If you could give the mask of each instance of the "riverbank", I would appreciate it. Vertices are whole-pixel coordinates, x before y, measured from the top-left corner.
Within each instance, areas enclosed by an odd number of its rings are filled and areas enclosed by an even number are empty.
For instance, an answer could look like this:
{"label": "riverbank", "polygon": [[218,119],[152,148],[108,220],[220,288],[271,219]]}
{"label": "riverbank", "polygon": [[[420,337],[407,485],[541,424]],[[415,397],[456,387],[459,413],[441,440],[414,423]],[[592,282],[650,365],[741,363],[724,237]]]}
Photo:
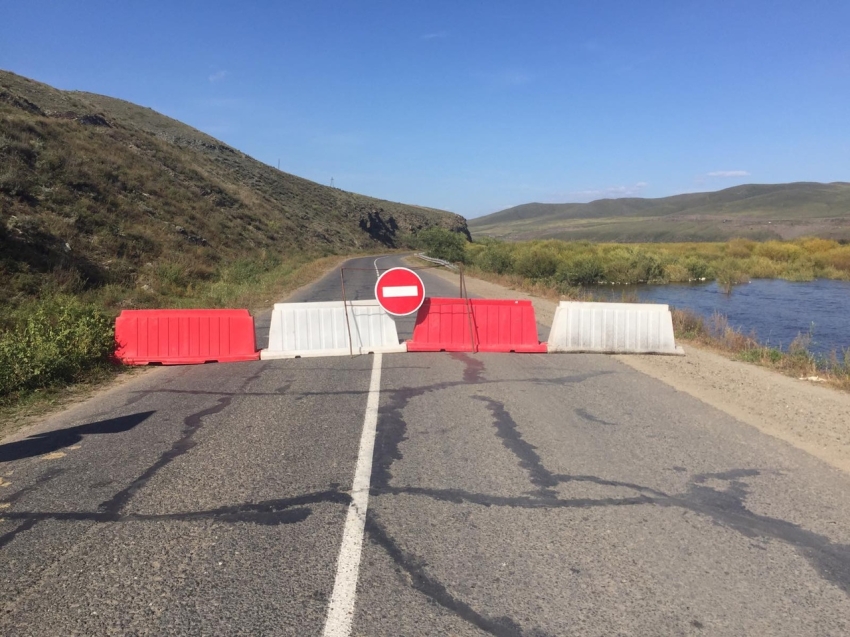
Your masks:
{"label": "riverbank", "polygon": [[[659,356],[614,356],[620,362],[693,396],[741,421],[807,452],[843,471],[850,472],[850,408],[850,394],[817,381],[803,380],[746,362],[732,359],[732,354],[711,348],[697,339],[680,339],[687,355],[683,357]],[[558,299],[511,288],[502,283],[466,276],[469,293],[489,298],[517,298],[530,300],[534,305],[538,322],[551,327]],[[433,269],[437,275],[457,283],[457,274]]]}
{"label": "riverbank", "polygon": [[[850,350],[816,354],[809,351],[810,341],[808,335],[804,333],[784,343],[766,344],[730,326],[725,316],[717,315],[703,317],[695,312],[673,308],[674,327],[677,338],[746,362],[757,364],[794,377],[816,377],[824,382],[837,388],[850,391]],[[473,277],[522,293],[521,298],[535,298],[547,300],[555,304],[560,300],[639,302],[636,287],[623,287],[619,295],[609,294],[602,300],[594,291],[579,287],[570,289],[565,293],[548,281],[532,279],[514,274],[497,274],[472,268],[467,270],[467,278]]]}

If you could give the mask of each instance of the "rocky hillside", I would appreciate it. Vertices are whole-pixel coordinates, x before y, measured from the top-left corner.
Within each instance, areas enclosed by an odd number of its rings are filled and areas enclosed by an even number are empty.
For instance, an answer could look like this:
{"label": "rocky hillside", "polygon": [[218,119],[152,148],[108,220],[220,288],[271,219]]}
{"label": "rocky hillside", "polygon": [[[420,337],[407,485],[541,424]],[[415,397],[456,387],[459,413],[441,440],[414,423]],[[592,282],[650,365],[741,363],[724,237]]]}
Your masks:
{"label": "rocky hillside", "polygon": [[104,96],[59,90],[5,71],[0,74],[0,301],[37,292],[46,285],[72,290],[113,283],[126,288],[141,284],[145,269],[171,267],[189,275],[186,280],[209,278],[222,266],[235,260],[308,252],[317,255],[397,246],[421,229],[438,226],[468,235],[464,218],[448,212],[384,201],[335,189],[276,170],[195,129],[144,107]]}

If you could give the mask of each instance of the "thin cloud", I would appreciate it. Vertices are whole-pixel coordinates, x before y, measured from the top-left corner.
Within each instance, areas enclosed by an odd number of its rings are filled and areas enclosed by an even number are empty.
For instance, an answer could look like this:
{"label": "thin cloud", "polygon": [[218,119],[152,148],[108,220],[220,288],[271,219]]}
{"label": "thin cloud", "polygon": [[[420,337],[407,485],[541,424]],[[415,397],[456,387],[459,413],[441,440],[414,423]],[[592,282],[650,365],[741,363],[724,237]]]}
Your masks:
{"label": "thin cloud", "polygon": [[208,76],[209,82],[214,83],[220,82],[226,78],[230,73],[226,70],[220,70]]}
{"label": "thin cloud", "polygon": [[751,175],[748,171],[742,170],[729,170],[727,171],[715,171],[707,173],[707,176],[712,177],[726,178],[743,177]]}
{"label": "thin cloud", "polygon": [[419,37],[421,40],[425,40],[444,39],[448,37],[448,31],[439,31],[425,34]]}
{"label": "thin cloud", "polygon": [[477,75],[485,84],[492,88],[499,90],[517,88],[525,85],[533,81],[534,77],[520,68],[510,67],[494,72]]}
{"label": "thin cloud", "polygon": [[569,196],[573,198],[582,199],[589,201],[597,199],[610,198],[636,197],[641,195],[641,194],[649,184],[641,181],[631,185],[625,185],[613,186],[597,189],[589,189],[569,192]]}

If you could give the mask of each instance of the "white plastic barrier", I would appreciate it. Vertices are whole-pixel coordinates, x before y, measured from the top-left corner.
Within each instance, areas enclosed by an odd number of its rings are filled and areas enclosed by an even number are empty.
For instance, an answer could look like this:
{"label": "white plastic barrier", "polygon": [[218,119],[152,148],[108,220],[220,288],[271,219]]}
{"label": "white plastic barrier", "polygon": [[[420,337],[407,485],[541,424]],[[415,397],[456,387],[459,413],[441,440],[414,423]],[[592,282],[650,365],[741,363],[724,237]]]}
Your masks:
{"label": "white plastic barrier", "polygon": [[684,355],[684,349],[675,345],[671,313],[667,304],[572,302],[562,301],[557,308],[548,341],[549,352],[583,352]]}
{"label": "white plastic barrier", "polygon": [[[374,300],[347,302],[348,326],[346,322],[345,307],[342,301],[301,303],[282,303],[274,305],[270,327],[268,348],[261,351],[261,359],[266,360],[270,359],[327,356],[341,356],[355,354],[407,352],[406,343],[400,343],[394,321]],[[351,348],[349,344],[349,328],[351,335]]]}

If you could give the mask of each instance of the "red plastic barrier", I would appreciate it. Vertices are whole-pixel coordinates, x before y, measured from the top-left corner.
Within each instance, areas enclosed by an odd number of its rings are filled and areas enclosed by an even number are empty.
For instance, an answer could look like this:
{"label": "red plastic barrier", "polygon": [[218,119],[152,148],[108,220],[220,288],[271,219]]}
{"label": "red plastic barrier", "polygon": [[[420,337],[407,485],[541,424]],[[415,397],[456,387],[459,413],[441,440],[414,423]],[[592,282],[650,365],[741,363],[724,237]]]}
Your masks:
{"label": "red plastic barrier", "polygon": [[529,300],[507,300],[471,299],[473,319],[476,335],[477,350],[483,352],[547,353],[547,344],[539,342],[534,309]]}
{"label": "red plastic barrier", "polygon": [[144,365],[152,363],[160,363],[165,365],[198,364],[209,362],[229,362],[259,360],[259,354],[256,347],[253,317],[245,310],[125,310],[115,319],[116,357],[127,365]]}
{"label": "red plastic barrier", "polygon": [[427,298],[418,312],[412,340],[407,343],[408,351],[513,352],[534,353],[546,353],[546,343],[539,343],[534,309],[529,300],[507,300],[440,298]]}
{"label": "red plastic barrier", "polygon": [[455,298],[426,298],[418,311],[412,340],[407,343],[407,351],[416,351],[429,352],[438,351],[461,352],[475,352],[470,331],[470,306],[466,300]]}

